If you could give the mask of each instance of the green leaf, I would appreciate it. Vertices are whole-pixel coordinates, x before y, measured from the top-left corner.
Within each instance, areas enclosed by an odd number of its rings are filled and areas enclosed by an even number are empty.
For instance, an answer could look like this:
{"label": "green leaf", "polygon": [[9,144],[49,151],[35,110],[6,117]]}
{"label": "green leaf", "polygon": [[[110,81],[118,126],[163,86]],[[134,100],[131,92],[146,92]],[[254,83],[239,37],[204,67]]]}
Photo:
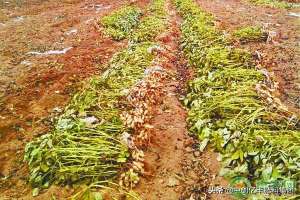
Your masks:
{"label": "green leaf", "polygon": [[243,151],[239,150],[239,157],[241,161],[242,163],[244,159],[244,155]]}
{"label": "green leaf", "polygon": [[118,157],[117,162],[121,163],[125,163],[127,160],[127,158],[123,157],[120,158],[119,159]]}
{"label": "green leaf", "polygon": [[244,174],[248,174],[248,168],[247,163],[245,163],[243,164],[238,166],[233,170],[237,172],[235,173]]}
{"label": "green leaf", "polygon": [[32,191],[32,196],[34,197],[38,196],[40,190],[38,189],[40,188],[34,188]]}
{"label": "green leaf", "polygon": [[257,155],[258,153],[258,151],[251,151],[253,152],[248,152],[248,155],[253,156]]}
{"label": "green leaf", "polygon": [[268,165],[262,172],[262,176],[263,180],[269,180],[271,177],[272,173],[272,169],[273,169],[271,165]]}
{"label": "green leaf", "polygon": [[[207,127],[205,127],[202,131],[203,136],[205,137],[209,137],[211,134],[211,129]],[[203,122],[201,119],[202,123],[203,125]],[[199,121],[199,120],[198,119],[198,121]],[[197,123],[198,123],[198,122],[197,121]],[[201,124],[201,126],[202,126],[202,125]],[[199,127],[199,129],[200,129],[200,128]]]}
{"label": "green leaf", "polygon": [[49,139],[47,142],[47,144],[49,148],[53,148],[52,139]]}
{"label": "green leaf", "polygon": [[103,200],[103,197],[101,193],[99,192],[94,192],[94,200]]}
{"label": "green leaf", "polygon": [[240,156],[240,151],[239,150],[237,151],[233,154],[232,153],[231,159],[233,160],[237,160]]}
{"label": "green leaf", "polygon": [[258,165],[260,160],[260,158],[258,154],[257,156],[255,156],[253,160],[256,165]]}
{"label": "green leaf", "polygon": [[199,149],[202,153],[203,151],[207,145],[209,141],[209,139],[205,138],[207,139],[204,139],[200,144]]}
{"label": "green leaf", "polygon": [[272,173],[272,179],[278,179],[280,176],[279,170],[277,168],[273,168]]}
{"label": "green leaf", "polygon": [[184,100],[184,105],[187,106],[189,102],[189,101],[186,97]]}
{"label": "green leaf", "polygon": [[49,170],[49,166],[44,163],[43,163],[40,165],[42,172],[47,172]]}
{"label": "green leaf", "polygon": [[224,177],[227,178],[231,178],[236,176],[237,175],[233,170],[226,168],[221,168],[220,172],[219,170],[219,175]]}

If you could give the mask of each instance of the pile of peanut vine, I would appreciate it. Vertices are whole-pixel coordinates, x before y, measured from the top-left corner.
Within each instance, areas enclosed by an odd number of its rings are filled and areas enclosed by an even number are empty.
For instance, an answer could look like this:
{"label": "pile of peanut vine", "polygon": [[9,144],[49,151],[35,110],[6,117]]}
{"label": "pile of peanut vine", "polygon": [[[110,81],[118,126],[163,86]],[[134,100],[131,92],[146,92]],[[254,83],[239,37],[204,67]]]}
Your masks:
{"label": "pile of peanut vine", "polygon": [[[128,48],[122,50],[114,55],[108,64],[105,72],[101,75],[95,76],[86,82],[84,88],[73,96],[69,104],[64,110],[63,114],[56,119],[52,131],[34,140],[26,145],[25,154],[25,159],[28,163],[30,172],[30,177],[29,181],[34,188],[33,192],[34,196],[37,195],[40,189],[47,188],[52,184],[68,184],[83,183],[89,185],[99,185],[114,181],[123,169],[124,165],[130,157],[130,152],[126,143],[122,139],[123,134],[131,131],[124,124],[121,118],[121,113],[123,109],[122,102],[127,94],[128,90],[144,77],[144,72],[146,68],[150,66],[155,56],[149,49],[159,46],[152,41],[159,32],[152,27],[161,27],[162,31],[166,23],[163,19],[164,0],[153,0],[149,9],[154,11],[151,17],[159,19],[151,23],[146,23],[142,19],[143,28],[138,28],[125,34],[134,35],[143,35],[144,29],[149,30],[151,37],[146,37],[141,40],[134,40],[129,43]],[[124,13],[128,8],[126,7],[112,14]],[[126,23],[131,23],[131,19],[123,18],[129,20],[124,22],[127,27]],[[130,13],[134,12],[130,9]]]}
{"label": "pile of peanut vine", "polygon": [[[263,72],[255,67],[249,54],[241,50],[230,47],[224,36],[214,25],[213,17],[201,10],[193,0],[174,0],[179,13],[183,17],[182,32],[182,48],[190,64],[195,70],[195,79],[189,83],[189,90],[184,103],[189,109],[188,121],[190,125],[190,132],[196,136],[201,141],[199,148],[203,151],[207,145],[211,145],[219,153],[223,166],[221,174],[229,179],[233,185],[242,182],[244,186],[271,187],[277,187],[290,186],[295,193],[295,181],[300,179],[299,167],[300,159],[300,128],[299,119],[288,112],[278,99],[272,95],[274,84]],[[262,198],[274,198],[256,194],[247,196],[247,194],[236,194],[249,199]],[[290,198],[297,199],[296,195]]]}

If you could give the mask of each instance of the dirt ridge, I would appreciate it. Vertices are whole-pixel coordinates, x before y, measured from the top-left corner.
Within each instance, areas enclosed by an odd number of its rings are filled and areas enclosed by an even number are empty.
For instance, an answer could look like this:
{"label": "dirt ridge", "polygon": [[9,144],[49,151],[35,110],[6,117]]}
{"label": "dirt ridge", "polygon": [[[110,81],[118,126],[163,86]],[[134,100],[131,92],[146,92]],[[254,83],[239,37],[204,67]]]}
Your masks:
{"label": "dirt ridge", "polygon": [[142,199],[153,200],[198,199],[208,199],[209,197],[207,190],[212,180],[212,175],[202,159],[204,158],[197,149],[196,142],[188,135],[186,119],[187,113],[179,99],[180,94],[184,93],[183,88],[185,88],[186,82],[191,73],[187,66],[179,47],[180,31],[179,29],[181,20],[170,1],[167,1],[166,8],[169,14],[168,18],[169,26],[169,30],[165,33],[161,34],[158,38],[160,45],[168,50],[165,60],[161,65],[164,69],[169,71],[176,76],[172,79],[165,80],[164,87],[166,95],[162,97],[162,104],[155,107],[155,112],[151,124],[154,127],[151,136],[152,140],[145,153],[145,158],[147,170],[145,175],[135,190],[140,195]]}

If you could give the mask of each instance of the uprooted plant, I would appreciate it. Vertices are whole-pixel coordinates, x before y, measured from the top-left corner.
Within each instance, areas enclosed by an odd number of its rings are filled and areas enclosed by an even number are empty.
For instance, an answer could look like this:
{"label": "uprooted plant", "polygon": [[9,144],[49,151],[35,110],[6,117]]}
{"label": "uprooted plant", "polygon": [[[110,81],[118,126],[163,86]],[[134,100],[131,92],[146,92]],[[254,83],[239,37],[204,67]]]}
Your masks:
{"label": "uprooted plant", "polygon": [[[25,151],[25,160],[29,163],[30,177],[30,182],[34,188],[33,192],[36,196],[40,189],[49,187],[52,183],[63,184],[84,183],[88,185],[95,183],[115,182],[123,168],[125,172],[123,181],[130,176],[130,181],[136,177],[131,168],[124,166],[127,160],[131,160],[134,167],[138,167],[135,163],[143,160],[142,152],[129,150],[124,136],[132,131],[123,120],[121,116],[124,104],[122,102],[128,94],[129,89],[135,85],[138,81],[143,78],[145,69],[150,66],[156,54],[150,50],[157,47],[157,44],[151,42],[152,37],[144,42],[131,42],[127,48],[114,55],[109,63],[106,71],[101,75],[93,77],[86,83],[84,88],[74,96],[62,115],[56,119],[53,130],[49,133],[38,138],[27,144]],[[160,17],[162,12],[163,6],[162,0],[154,0],[152,9],[156,9]]]}
{"label": "uprooted plant", "polygon": [[267,33],[263,31],[264,30],[260,27],[256,26],[246,26],[248,27],[243,27],[238,29],[233,32],[233,36],[241,42],[244,43],[254,41],[265,41],[267,38]]}
{"label": "uprooted plant", "polygon": [[166,13],[164,7],[165,0],[155,0],[157,1],[153,1],[153,3],[148,10],[149,15],[145,17],[142,21],[137,27],[135,31],[131,33],[130,39],[134,42],[139,42],[152,40],[156,36],[160,33],[163,32],[166,26],[166,22],[165,16],[166,18]]}
{"label": "uprooted plant", "polygon": [[[295,193],[295,180],[299,180],[300,142],[300,127],[299,120],[283,106],[279,99],[272,95],[274,83],[261,70],[255,67],[248,53],[231,47],[227,44],[225,36],[215,28],[212,16],[201,10],[193,0],[174,0],[178,10],[184,20],[181,28],[182,32],[182,48],[191,65],[196,69],[196,78],[189,83],[189,91],[184,102],[189,109],[190,132],[196,136],[201,141],[199,147],[202,152],[209,143],[219,153],[223,164],[221,174],[229,179],[233,185],[242,182],[245,187],[254,184],[258,187],[269,187],[273,186],[280,187],[289,184]],[[254,194],[248,196],[249,199],[258,197],[264,199],[269,197]],[[289,197],[296,199],[296,195]]]}
{"label": "uprooted plant", "polygon": [[89,183],[114,178],[129,156],[128,148],[121,140],[121,135],[127,131],[120,117],[120,111],[118,103],[119,99],[124,95],[124,91],[129,88],[143,76],[144,69],[149,65],[154,56],[146,50],[154,44],[149,42],[130,46],[129,48],[115,55],[110,62],[109,67],[101,76],[92,78],[82,92],[75,95],[69,105],[65,110],[63,115],[59,117],[55,124],[53,131],[27,144],[25,152],[25,160],[28,161],[30,172],[30,183],[36,188],[43,188],[48,186],[53,183],[74,183],[79,181]]}
{"label": "uprooted plant", "polygon": [[126,6],[104,17],[99,21],[102,26],[103,24],[105,34],[109,35],[110,36],[114,39],[116,40],[120,40],[126,38],[133,28],[137,25],[142,14],[141,10],[139,8],[132,6]]}

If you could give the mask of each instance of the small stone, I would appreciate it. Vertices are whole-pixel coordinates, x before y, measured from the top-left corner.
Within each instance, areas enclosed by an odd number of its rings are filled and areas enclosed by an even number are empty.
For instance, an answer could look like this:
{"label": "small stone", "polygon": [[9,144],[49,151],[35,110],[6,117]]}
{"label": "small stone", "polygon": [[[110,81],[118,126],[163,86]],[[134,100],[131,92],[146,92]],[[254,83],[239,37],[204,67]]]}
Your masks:
{"label": "small stone", "polygon": [[199,157],[200,156],[200,152],[198,151],[194,151],[194,155],[195,157]]}
{"label": "small stone", "polygon": [[168,181],[167,186],[172,187],[179,185],[179,180],[174,177],[170,177]]}
{"label": "small stone", "polygon": [[25,60],[20,63],[21,64],[27,66],[31,65],[32,63],[28,61]]}
{"label": "small stone", "polygon": [[193,180],[189,180],[185,181],[186,186],[187,185],[191,185],[189,186],[195,185],[195,181]]}
{"label": "small stone", "polygon": [[283,35],[280,37],[284,40],[288,40],[289,38],[287,34]]}
{"label": "small stone", "polygon": [[82,122],[83,120],[84,124],[85,122],[88,127],[91,126],[99,121],[96,117],[92,116],[88,117],[87,117],[81,120]]}
{"label": "small stone", "polygon": [[185,150],[187,152],[192,152],[194,150],[190,147],[186,147]]}
{"label": "small stone", "polygon": [[60,113],[64,110],[60,109],[62,108],[57,107],[53,108],[53,112],[57,112]]}
{"label": "small stone", "polygon": [[195,194],[191,194],[191,195],[188,200],[195,200],[194,195]]}
{"label": "small stone", "polygon": [[163,184],[164,182],[163,178],[162,180],[161,178],[159,181],[160,184]]}
{"label": "small stone", "polygon": [[189,146],[193,144],[193,140],[188,138],[188,139],[184,141],[184,146]]}
{"label": "small stone", "polygon": [[300,13],[296,13],[292,12],[287,14],[290,16],[295,17],[300,17]]}
{"label": "small stone", "polygon": [[72,29],[69,31],[65,32],[66,35],[77,34],[78,30],[76,29]]}
{"label": "small stone", "polygon": [[198,179],[198,175],[196,174],[197,173],[192,170],[191,169],[188,173],[188,175],[191,179],[196,180]]}

